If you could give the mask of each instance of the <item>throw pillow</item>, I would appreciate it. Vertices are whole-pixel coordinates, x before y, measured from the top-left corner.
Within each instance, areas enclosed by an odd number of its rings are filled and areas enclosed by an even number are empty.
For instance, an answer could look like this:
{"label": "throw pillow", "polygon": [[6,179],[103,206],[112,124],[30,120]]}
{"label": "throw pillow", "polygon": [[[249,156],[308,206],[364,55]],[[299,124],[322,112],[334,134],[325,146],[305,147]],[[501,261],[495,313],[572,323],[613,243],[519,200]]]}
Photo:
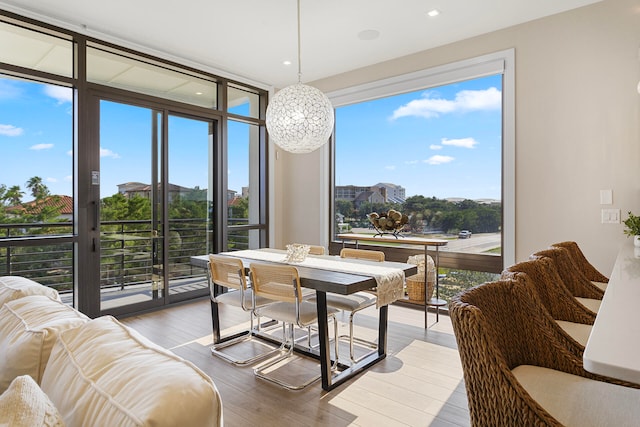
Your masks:
{"label": "throw pillow", "polygon": [[0,397],[0,426],[23,427],[64,427],[64,423],[58,411],[50,400],[38,386],[34,380],[28,375],[24,375],[16,378],[12,381],[9,387]]}

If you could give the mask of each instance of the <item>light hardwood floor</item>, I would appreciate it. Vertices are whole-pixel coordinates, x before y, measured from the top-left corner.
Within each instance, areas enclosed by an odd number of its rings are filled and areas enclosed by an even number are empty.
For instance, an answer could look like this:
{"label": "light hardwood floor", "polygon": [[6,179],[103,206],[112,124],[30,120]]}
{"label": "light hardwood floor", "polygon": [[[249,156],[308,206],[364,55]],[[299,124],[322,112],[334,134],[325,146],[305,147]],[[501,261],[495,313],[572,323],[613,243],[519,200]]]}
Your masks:
{"label": "light hardwood floor", "polygon": [[[447,315],[440,315],[440,322],[425,331],[422,311],[394,305],[389,310],[389,341],[387,358],[359,376],[328,393],[323,391],[319,381],[301,391],[288,391],[254,377],[252,367],[235,367],[217,357],[212,356],[209,348],[212,343],[210,306],[208,298],[142,315],[121,319],[126,324],[137,330],[156,343],[190,361],[212,377],[222,397],[225,426],[466,426],[470,424],[461,366],[450,321]],[[376,337],[377,311],[373,307],[356,315],[356,335],[368,338]],[[234,308],[227,308],[220,314],[233,322],[248,319],[246,313]],[[347,316],[340,318],[340,331],[345,334],[347,330]],[[313,360],[296,361],[307,368],[315,369]],[[341,354],[348,355],[348,349],[346,345],[340,347]],[[435,314],[429,313],[429,320],[435,323]],[[223,335],[236,329],[230,327],[223,331]]]}

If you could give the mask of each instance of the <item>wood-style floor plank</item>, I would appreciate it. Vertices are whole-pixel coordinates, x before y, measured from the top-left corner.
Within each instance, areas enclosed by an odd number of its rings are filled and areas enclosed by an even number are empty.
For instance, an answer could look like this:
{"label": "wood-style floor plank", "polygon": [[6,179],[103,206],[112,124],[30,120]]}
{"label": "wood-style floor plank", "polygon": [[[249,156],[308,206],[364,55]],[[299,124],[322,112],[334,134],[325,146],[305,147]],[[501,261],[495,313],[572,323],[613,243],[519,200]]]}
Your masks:
{"label": "wood-style floor plank", "polygon": [[[318,381],[302,391],[289,391],[256,378],[251,367],[235,367],[219,358],[212,356],[210,350],[212,342],[210,306],[208,298],[120,320],[134,328],[151,340],[195,364],[213,379],[222,397],[225,425],[230,426],[383,426],[466,426],[470,424],[461,366],[450,321],[447,315],[440,315],[440,321],[425,331],[423,313],[413,308],[393,305],[389,311],[388,355],[386,359],[352,380],[329,392],[325,392]],[[223,335],[242,330],[249,326],[247,313],[233,307],[220,307],[223,321]],[[368,339],[377,338],[377,311],[372,307],[356,315],[356,335]],[[340,333],[348,333],[347,316],[340,316]],[[296,361],[304,368],[315,366],[315,360]],[[344,358],[348,358],[348,345],[341,341],[340,351]],[[435,323],[435,314],[429,313],[429,323]]]}

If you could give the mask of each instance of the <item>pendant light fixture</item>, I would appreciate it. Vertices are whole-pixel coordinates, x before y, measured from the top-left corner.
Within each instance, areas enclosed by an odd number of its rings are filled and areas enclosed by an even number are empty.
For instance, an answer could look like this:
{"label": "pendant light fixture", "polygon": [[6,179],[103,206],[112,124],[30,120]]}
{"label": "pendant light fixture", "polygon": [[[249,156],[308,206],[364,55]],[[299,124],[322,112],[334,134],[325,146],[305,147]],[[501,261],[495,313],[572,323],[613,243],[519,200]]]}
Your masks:
{"label": "pendant light fixture", "polygon": [[308,153],[313,151],[325,144],[333,131],[334,123],[334,112],[330,101],[321,91],[313,87],[301,83],[301,63],[300,0],[297,0],[298,42],[298,83],[289,86],[277,92],[270,101],[266,113],[266,125],[270,140],[286,151],[293,153]]}

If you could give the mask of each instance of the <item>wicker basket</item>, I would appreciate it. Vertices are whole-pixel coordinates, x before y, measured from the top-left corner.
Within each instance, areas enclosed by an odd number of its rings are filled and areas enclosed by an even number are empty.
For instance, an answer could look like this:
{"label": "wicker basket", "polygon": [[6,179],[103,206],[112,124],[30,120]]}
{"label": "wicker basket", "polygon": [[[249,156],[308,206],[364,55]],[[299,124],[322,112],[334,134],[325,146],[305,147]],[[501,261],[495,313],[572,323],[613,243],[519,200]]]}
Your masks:
{"label": "wicker basket", "polygon": [[[425,278],[424,274],[416,274],[406,278],[406,282],[407,292],[410,301],[425,302],[425,289],[424,282]],[[435,284],[433,281],[427,281],[427,300],[431,299],[433,295]]]}

